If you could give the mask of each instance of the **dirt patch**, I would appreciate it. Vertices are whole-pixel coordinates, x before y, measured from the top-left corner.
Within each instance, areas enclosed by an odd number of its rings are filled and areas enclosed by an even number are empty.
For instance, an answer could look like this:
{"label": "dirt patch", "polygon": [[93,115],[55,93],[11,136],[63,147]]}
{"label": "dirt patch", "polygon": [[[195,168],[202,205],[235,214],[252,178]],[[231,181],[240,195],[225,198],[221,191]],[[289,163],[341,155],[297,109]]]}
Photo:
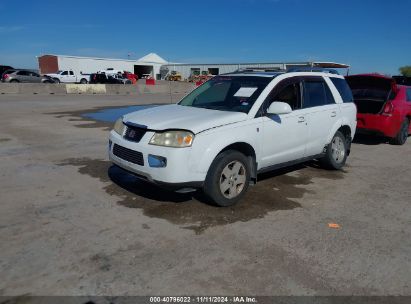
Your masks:
{"label": "dirt patch", "polygon": [[0,138],[0,142],[6,142],[12,140],[9,138]]}
{"label": "dirt patch", "polygon": [[154,185],[141,181],[134,176],[115,166],[108,161],[85,158],[79,159],[69,159],[59,164],[77,166],[79,173],[91,176],[109,184],[103,188],[108,194],[120,197],[118,204],[125,207],[141,209],[146,216],[165,219],[186,229],[191,229],[198,234],[210,227],[229,224],[237,222],[246,222],[250,220],[263,217],[270,212],[282,210],[288,210],[301,207],[299,203],[295,201],[309,191],[303,187],[312,183],[312,178],[318,177],[322,178],[339,179],[343,178],[344,172],[338,171],[328,171],[314,168],[315,164],[295,166],[285,170],[281,170],[259,176],[259,183],[255,186],[250,187],[248,192],[243,201],[232,207],[221,208],[208,204],[201,191],[185,194],[181,194],[161,189]]}

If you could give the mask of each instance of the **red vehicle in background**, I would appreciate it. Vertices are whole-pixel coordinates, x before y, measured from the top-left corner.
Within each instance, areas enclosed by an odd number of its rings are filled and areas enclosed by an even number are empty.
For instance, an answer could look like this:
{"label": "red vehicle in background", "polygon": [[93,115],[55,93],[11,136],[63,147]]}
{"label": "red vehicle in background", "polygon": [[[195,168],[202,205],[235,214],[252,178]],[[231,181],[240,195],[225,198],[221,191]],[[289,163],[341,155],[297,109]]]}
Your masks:
{"label": "red vehicle in background", "polygon": [[411,122],[411,86],[398,85],[393,78],[378,74],[364,74],[360,75],[347,76],[346,79],[353,93],[354,101],[357,107],[357,132],[360,133],[381,135],[390,138],[390,143],[398,145],[403,145],[411,132],[410,120]]}
{"label": "red vehicle in background", "polygon": [[128,79],[133,83],[131,84],[135,84],[137,82],[138,78],[138,76],[137,75],[127,71],[124,71],[123,76],[124,77]]}

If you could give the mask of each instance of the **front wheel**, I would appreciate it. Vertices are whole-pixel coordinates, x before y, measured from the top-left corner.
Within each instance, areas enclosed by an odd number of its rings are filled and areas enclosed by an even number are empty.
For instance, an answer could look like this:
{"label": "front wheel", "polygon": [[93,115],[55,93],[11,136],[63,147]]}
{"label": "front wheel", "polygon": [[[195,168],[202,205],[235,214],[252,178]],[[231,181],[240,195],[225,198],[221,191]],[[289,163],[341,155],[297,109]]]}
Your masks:
{"label": "front wheel", "polygon": [[339,131],[337,131],[332,139],[330,144],[327,145],[324,157],[320,159],[321,163],[328,169],[339,170],[345,165],[348,154],[347,144],[347,140],[343,134]]}
{"label": "front wheel", "polygon": [[213,202],[219,206],[230,206],[238,202],[245,194],[249,186],[250,174],[250,167],[248,158],[243,154],[234,150],[228,150],[218,155],[210,166],[204,185],[204,192]]}
{"label": "front wheel", "polygon": [[402,124],[400,130],[396,136],[390,140],[390,143],[396,145],[404,145],[407,140],[409,133],[408,134],[409,126],[409,120],[407,119],[405,119]]}

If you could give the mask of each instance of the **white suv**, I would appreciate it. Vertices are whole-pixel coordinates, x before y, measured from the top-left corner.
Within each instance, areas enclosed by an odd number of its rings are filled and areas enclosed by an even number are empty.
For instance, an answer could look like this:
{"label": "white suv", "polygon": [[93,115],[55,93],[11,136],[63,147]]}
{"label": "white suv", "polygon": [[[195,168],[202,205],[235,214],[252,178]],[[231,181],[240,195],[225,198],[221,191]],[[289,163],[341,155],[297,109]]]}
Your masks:
{"label": "white suv", "polygon": [[220,206],[229,206],[240,200],[244,195],[250,183],[256,183],[258,173],[317,158],[328,168],[339,169],[343,167],[349,154],[351,143],[356,127],[356,110],[350,89],[342,76],[321,72],[302,72],[280,73],[256,72],[238,72],[214,77],[190,93],[177,104],[160,106],[128,114],[118,120],[110,134],[109,147],[109,157],[113,163],[145,180],[176,191],[185,192],[202,188],[208,197]]}

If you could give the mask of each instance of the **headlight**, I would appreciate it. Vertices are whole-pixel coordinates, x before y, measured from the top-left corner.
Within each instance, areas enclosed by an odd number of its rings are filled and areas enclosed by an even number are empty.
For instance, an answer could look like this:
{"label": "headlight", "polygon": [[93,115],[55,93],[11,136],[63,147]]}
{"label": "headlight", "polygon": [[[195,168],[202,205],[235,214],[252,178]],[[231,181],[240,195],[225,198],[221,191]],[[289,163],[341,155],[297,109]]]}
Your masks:
{"label": "headlight", "polygon": [[125,126],[123,122],[123,118],[121,117],[115,122],[113,130],[120,135],[123,135],[124,130]]}
{"label": "headlight", "polygon": [[185,147],[190,147],[192,144],[194,138],[194,134],[188,131],[165,131],[167,132],[156,133],[154,134],[149,143],[153,145],[172,147],[176,147],[180,148]]}

